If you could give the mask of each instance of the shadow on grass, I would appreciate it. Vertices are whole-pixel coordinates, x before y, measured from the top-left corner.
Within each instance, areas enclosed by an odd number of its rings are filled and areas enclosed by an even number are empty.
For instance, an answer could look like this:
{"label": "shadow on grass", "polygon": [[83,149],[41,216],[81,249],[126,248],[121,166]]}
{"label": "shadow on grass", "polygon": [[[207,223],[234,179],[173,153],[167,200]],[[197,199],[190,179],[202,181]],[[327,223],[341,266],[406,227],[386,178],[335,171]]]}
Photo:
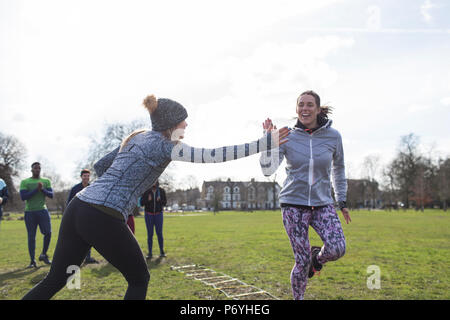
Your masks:
{"label": "shadow on grass", "polygon": [[[105,263],[101,263],[101,266],[97,267],[90,268],[91,273],[97,277],[103,278],[104,277],[108,277],[110,274],[119,272],[119,270],[109,263],[105,261]],[[147,260],[148,270],[155,269],[160,267],[165,264],[164,263],[166,259],[161,257],[156,258],[158,259],[151,260]]]}
{"label": "shadow on grass", "polygon": [[[39,267],[37,268],[23,268],[11,271],[6,273],[0,274],[0,286],[4,285],[4,282],[10,280],[21,278],[28,276],[37,271],[41,268]],[[43,278],[44,276],[40,275],[38,276]]]}

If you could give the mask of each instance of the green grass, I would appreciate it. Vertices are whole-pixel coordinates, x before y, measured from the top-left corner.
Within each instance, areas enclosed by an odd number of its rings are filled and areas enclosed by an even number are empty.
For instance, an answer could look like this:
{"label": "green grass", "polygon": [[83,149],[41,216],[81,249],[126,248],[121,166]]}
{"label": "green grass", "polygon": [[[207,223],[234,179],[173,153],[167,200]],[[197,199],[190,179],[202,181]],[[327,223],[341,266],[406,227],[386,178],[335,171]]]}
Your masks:
{"label": "green grass", "polygon": [[[434,210],[422,212],[411,211],[401,212],[367,211],[352,211],[352,222],[347,226],[341,217],[347,242],[347,254],[338,261],[327,264],[319,277],[311,278],[304,299],[450,299],[450,213]],[[237,278],[247,283],[263,289],[282,299],[291,299],[290,272],[294,263],[292,251],[282,224],[280,211],[256,211],[252,212],[221,212],[216,215],[209,213],[186,215],[165,214],[164,233],[167,258],[148,263],[151,276],[147,299],[226,299],[225,295],[197,281],[185,278],[183,274],[170,269],[171,265],[200,264]],[[11,215],[12,220],[0,222],[0,299],[19,299],[46,275],[50,267],[40,264],[40,268],[34,270],[24,269],[29,261],[24,221],[14,219],[21,215]],[[105,261],[94,249],[93,256],[102,262],[98,265],[83,266],[81,274],[81,290],[71,290],[64,288],[53,299],[122,299],[126,289],[126,282],[120,272]],[[366,283],[369,275],[366,268],[371,265],[378,265],[381,270],[381,290],[369,290]],[[145,223],[143,217],[137,217],[136,222],[136,236],[144,252],[147,252]],[[60,220],[52,216],[53,236],[49,252],[51,257],[56,243]],[[321,241],[315,232],[310,228],[311,245],[321,245]],[[42,236],[38,232],[36,253],[42,249]],[[154,240],[154,253],[158,252],[156,234]]]}

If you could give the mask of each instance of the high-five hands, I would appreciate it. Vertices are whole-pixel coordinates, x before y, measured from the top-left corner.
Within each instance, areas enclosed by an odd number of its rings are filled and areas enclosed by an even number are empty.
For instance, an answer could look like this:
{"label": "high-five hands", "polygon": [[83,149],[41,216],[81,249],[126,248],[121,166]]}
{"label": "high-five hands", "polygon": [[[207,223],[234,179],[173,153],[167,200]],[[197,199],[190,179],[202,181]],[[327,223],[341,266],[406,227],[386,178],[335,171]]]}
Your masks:
{"label": "high-five hands", "polygon": [[263,124],[264,133],[270,133],[272,134],[272,138],[275,138],[274,141],[278,141],[278,146],[280,146],[288,141],[288,139],[284,139],[289,135],[289,128],[285,127],[281,128],[282,129],[277,130],[277,126],[273,125],[271,118],[267,118]]}

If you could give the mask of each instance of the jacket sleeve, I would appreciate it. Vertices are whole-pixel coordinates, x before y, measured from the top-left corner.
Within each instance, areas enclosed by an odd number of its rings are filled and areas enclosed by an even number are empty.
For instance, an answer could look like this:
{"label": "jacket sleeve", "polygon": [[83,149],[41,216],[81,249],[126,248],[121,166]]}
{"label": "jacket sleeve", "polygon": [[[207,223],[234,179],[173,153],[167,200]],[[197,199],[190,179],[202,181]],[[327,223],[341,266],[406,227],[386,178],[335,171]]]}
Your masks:
{"label": "jacket sleeve", "polygon": [[37,187],[35,190],[30,191],[24,190],[20,190],[20,196],[23,202],[24,201],[28,200],[32,197],[38,192],[38,191]]}
{"label": "jacket sleeve", "polygon": [[113,162],[119,151],[120,147],[118,147],[106,155],[94,164],[94,169],[98,177],[102,176],[106,170],[110,167]]}
{"label": "jacket sleeve", "polygon": [[261,154],[259,162],[260,162],[260,165],[263,175],[267,177],[275,173],[278,168],[281,164],[285,156],[285,149],[283,144],[281,147],[263,152]]}
{"label": "jacket sleeve", "polygon": [[335,193],[335,198],[337,202],[346,201],[347,189],[347,183],[345,173],[344,153],[343,149],[342,138],[338,134],[336,147],[335,151],[333,155],[332,168],[332,180]]}
{"label": "jacket sleeve", "polygon": [[53,194],[54,196],[52,188],[44,188],[43,190],[42,188],[42,193],[43,191],[44,195],[50,198],[53,198]]}
{"label": "jacket sleeve", "polygon": [[141,206],[142,206],[146,207],[144,206],[148,205],[148,189],[147,191],[143,193],[140,199],[141,199],[140,204],[141,202]]}
{"label": "jacket sleeve", "polygon": [[75,196],[74,191],[75,187],[73,187],[70,192],[67,199],[66,205],[68,205],[74,196]]}
{"label": "jacket sleeve", "polygon": [[0,192],[0,194],[2,198],[2,204],[0,205],[5,205],[8,199],[8,190],[6,186],[4,186],[4,187]]}
{"label": "jacket sleeve", "polygon": [[212,149],[200,148],[192,147],[180,142],[174,146],[170,151],[170,159],[174,161],[179,161],[197,163],[221,163],[246,157],[268,150],[278,147],[278,141],[274,141],[271,134],[266,134],[258,140],[252,142],[239,145],[226,146]]}

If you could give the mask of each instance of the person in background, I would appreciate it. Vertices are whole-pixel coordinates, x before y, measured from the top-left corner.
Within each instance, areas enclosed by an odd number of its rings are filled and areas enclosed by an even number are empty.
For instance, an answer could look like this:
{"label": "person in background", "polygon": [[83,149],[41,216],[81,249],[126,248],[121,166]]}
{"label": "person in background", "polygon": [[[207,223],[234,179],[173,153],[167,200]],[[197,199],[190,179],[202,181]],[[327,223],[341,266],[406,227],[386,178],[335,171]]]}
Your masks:
{"label": "person in background", "polygon": [[42,261],[46,264],[50,265],[51,263],[47,254],[51,238],[51,224],[50,215],[45,202],[45,197],[53,198],[53,192],[50,180],[40,176],[41,166],[39,162],[34,162],[31,167],[32,177],[22,180],[20,186],[20,196],[23,201],[25,201],[25,213],[24,218],[28,235],[28,247],[30,258],[29,268],[37,267],[35,260],[36,232],[38,225],[44,237],[43,240],[43,249],[38,261]]}
{"label": "person in background", "polygon": [[129,227],[133,234],[135,234],[135,222],[134,217],[139,211],[139,210],[138,206],[136,206],[133,211],[128,217],[127,222],[128,227]]}
{"label": "person in background", "polygon": [[149,254],[148,253],[147,259],[151,259],[152,257],[153,231],[156,230],[160,252],[160,257],[167,257],[164,251],[163,238],[163,208],[167,203],[165,190],[159,186],[159,182],[157,182],[141,196],[141,205],[144,206],[146,227],[147,227],[147,238]]}
{"label": "person in background", "polygon": [[[75,195],[86,187],[89,186],[90,176],[91,171],[87,169],[83,169],[80,174],[81,180],[81,182],[75,185],[71,190],[68,197],[67,201],[67,205],[68,205]],[[98,261],[91,257],[91,249],[89,249],[85,259],[84,262],[86,264],[94,264],[98,263]]]}
{"label": "person in background", "polygon": [[69,266],[79,266],[86,255],[89,248],[93,246],[107,261],[121,272],[128,284],[124,299],[131,300],[140,300],[146,297],[150,275],[145,257],[136,239],[126,224],[128,217],[137,205],[139,196],[152,186],[172,161],[181,161],[195,163],[220,163],[239,159],[272,149],[286,143],[289,132],[288,127],[265,135],[257,140],[245,144],[219,147],[212,149],[191,147],[181,142],[187,125],[187,110],[179,103],[171,99],[161,98],[157,99],[154,95],[149,95],[144,100],[143,104],[150,114],[152,130],[136,130],[125,138],[119,146],[99,160],[94,166],[98,178],[74,197],[66,209],[61,222],[58,239],[54,253],[54,260],[47,276],[30,290],[22,299],[26,300],[49,299],[65,286],[70,275],[66,272]]}
{"label": "person in background", "polygon": [[8,191],[7,186],[3,179],[0,178],[0,224],[1,222],[3,213],[2,209],[3,205],[5,205],[8,199]]}

